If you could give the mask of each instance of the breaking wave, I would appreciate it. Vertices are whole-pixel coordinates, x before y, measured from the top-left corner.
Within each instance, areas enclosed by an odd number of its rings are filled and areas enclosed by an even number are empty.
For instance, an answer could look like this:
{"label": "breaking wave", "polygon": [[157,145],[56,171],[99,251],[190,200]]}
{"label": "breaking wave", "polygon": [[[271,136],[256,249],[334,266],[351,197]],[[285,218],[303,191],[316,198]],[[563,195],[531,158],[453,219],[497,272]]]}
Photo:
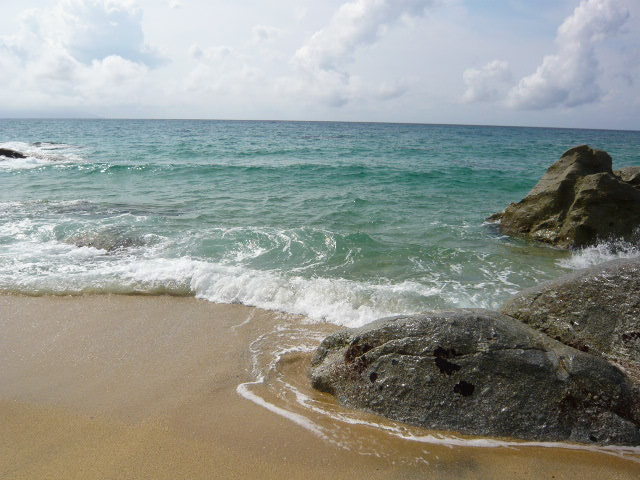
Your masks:
{"label": "breaking wave", "polygon": [[18,142],[5,142],[0,144],[0,148],[10,149],[22,153],[27,158],[0,158],[0,169],[9,170],[18,170],[31,169],[58,164],[73,163],[83,162],[84,160],[81,154],[81,148],[76,146],[61,143],[39,142],[32,143]]}
{"label": "breaking wave", "polygon": [[561,267],[572,269],[578,269],[585,268],[616,259],[632,258],[640,256],[640,246],[638,243],[621,240],[610,240],[612,241],[601,242],[594,246],[584,248],[576,251],[568,258],[559,260],[558,263]]}

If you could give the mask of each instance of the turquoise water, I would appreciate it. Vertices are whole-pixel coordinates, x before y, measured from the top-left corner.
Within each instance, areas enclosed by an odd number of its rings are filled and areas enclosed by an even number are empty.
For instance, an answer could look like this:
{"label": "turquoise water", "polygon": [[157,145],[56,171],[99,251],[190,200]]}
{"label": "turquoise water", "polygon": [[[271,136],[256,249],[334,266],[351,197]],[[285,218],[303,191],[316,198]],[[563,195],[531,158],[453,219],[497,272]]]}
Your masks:
{"label": "turquoise water", "polygon": [[112,120],[0,120],[0,146],[27,152],[29,159],[0,160],[0,290],[32,294],[105,292],[191,295],[217,302],[235,302],[294,313],[346,325],[359,325],[384,315],[452,307],[496,307],[516,291],[575,268],[619,256],[636,255],[634,245],[603,245],[581,252],[569,253],[500,236],[484,219],[525,195],[549,166],[568,148],[584,143],[607,150],[614,157],[614,168],[640,164],[640,132],[500,127],[296,122]]}

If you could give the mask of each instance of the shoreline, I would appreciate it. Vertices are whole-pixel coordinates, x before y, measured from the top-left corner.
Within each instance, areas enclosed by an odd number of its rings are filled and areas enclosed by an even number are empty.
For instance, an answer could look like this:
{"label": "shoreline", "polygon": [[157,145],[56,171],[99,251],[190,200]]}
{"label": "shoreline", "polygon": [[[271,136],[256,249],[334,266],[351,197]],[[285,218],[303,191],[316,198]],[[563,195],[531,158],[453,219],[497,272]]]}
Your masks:
{"label": "shoreline", "polygon": [[[239,305],[223,305],[188,297],[117,295],[90,295],[50,297],[0,295],[0,360],[5,368],[0,370],[0,476],[14,479],[61,478],[294,478],[501,478],[636,478],[640,473],[640,453],[599,452],[591,450],[519,445],[489,447],[457,446],[418,442],[391,436],[374,425],[403,428],[372,415],[351,412],[332,403],[330,398],[307,387],[306,372],[312,346],[337,326],[325,324],[307,324],[303,318]],[[326,438],[237,393],[240,385],[265,403],[318,425]],[[347,424],[317,412],[320,408],[353,421]],[[406,429],[409,434],[434,432]]]}

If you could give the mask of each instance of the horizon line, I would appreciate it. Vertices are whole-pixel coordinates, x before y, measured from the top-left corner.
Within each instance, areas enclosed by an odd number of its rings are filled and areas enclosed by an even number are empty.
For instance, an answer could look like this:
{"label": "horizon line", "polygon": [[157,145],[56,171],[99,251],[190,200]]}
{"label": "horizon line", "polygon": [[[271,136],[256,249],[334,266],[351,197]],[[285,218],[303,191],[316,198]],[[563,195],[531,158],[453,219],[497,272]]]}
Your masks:
{"label": "horizon line", "polygon": [[179,121],[244,122],[285,123],[328,123],[361,124],[398,125],[431,126],[474,127],[517,128],[549,129],[560,130],[582,130],[605,131],[640,132],[640,129],[618,128],[575,127],[557,126],[510,125],[499,124],[449,123],[417,122],[389,121],[338,120],[309,120],[255,119],[211,118],[164,118],[142,117],[27,117],[4,117],[0,116],[0,120],[53,120],[57,121],[72,120],[105,121]]}

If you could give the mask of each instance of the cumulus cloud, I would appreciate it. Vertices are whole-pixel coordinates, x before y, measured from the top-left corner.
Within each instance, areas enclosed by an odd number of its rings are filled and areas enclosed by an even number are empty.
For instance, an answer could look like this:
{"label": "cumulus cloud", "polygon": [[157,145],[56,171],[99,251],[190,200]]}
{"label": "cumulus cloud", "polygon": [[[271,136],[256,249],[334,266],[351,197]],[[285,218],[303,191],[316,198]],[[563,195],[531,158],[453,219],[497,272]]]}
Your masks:
{"label": "cumulus cloud", "polygon": [[145,86],[145,78],[148,72],[148,68],[143,64],[133,62],[116,55],[112,55],[99,60],[93,60],[90,69],[81,69],[78,74],[79,78],[77,82],[77,87],[82,96],[89,98],[97,92],[101,92],[110,91],[109,95],[110,101],[114,101],[123,102],[129,100],[132,91],[140,92]]}
{"label": "cumulus cloud", "polygon": [[152,67],[162,62],[162,57],[150,47],[145,44],[141,23],[142,11],[131,2],[124,0],[61,0],[51,9],[31,9],[23,13],[21,20],[21,29],[19,34],[6,40],[14,49],[16,53],[31,57],[40,46],[55,46],[65,50],[74,58],[80,62],[89,64],[94,60],[100,60],[112,55],[117,55],[125,59]]}
{"label": "cumulus cloud", "polygon": [[434,4],[434,0],[353,0],[342,5],[335,14],[327,26],[313,34],[306,44],[295,53],[295,61],[302,66],[312,69],[331,70],[338,70],[342,64],[351,60],[356,49],[362,46],[372,44],[380,37],[389,26],[404,16],[420,16],[426,8]]}
{"label": "cumulus cloud", "polygon": [[561,106],[572,107],[597,101],[604,95],[598,83],[600,72],[596,46],[600,42],[619,33],[630,15],[622,0],[584,0],[564,22],[559,28],[556,39],[558,50],[555,54],[546,56],[534,73],[521,79],[508,93],[508,103],[515,108],[526,109],[543,109]]}
{"label": "cumulus cloud", "polygon": [[[247,44],[233,47],[218,46],[205,48],[195,45],[190,48],[189,55],[196,65],[185,78],[186,91],[208,93],[212,95],[235,94],[249,96],[258,92],[263,96],[287,100],[299,106],[300,101],[340,108],[353,100],[391,100],[404,94],[409,89],[406,81],[388,81],[379,85],[371,84],[350,73],[348,68],[359,48],[375,43],[387,29],[402,19],[422,15],[426,8],[435,4],[437,0],[348,0],[340,6],[325,27],[313,34],[293,55],[278,51],[274,44],[285,32],[275,27],[260,25],[253,26],[251,40]],[[283,61],[287,57],[292,61],[288,65]],[[284,65],[290,67],[289,71],[282,71]],[[265,72],[279,72],[271,76]],[[255,55],[257,45],[260,53]]]}
{"label": "cumulus cloud", "polygon": [[493,101],[502,98],[512,83],[512,74],[507,61],[493,60],[480,69],[475,69],[471,68],[464,71],[463,78],[466,88],[462,98],[463,102],[467,103]]}
{"label": "cumulus cloud", "polygon": [[145,44],[141,25],[142,11],[130,2],[123,0],[61,0],[51,8],[33,9],[24,12],[20,20],[20,29],[15,35],[0,37],[0,64],[11,68],[12,75],[3,79],[4,103],[12,103],[12,92],[19,91],[22,97],[53,101],[63,99],[68,104],[104,103],[117,98],[123,100],[132,93],[132,88],[138,88],[148,71],[162,62],[161,56]]}
{"label": "cumulus cloud", "polygon": [[[348,102],[356,90],[355,82],[345,67],[352,61],[357,50],[362,47],[373,44],[383,35],[388,28],[404,17],[414,17],[422,15],[427,8],[437,4],[436,0],[351,0],[340,7],[326,26],[313,34],[303,46],[296,51],[293,61],[298,70],[304,76],[292,82],[294,87],[309,92],[328,104],[334,106],[342,106]],[[386,95],[389,99],[395,95]]]}
{"label": "cumulus cloud", "polygon": [[152,67],[158,65],[162,60],[159,54],[145,44],[141,23],[142,19],[142,11],[131,3],[120,0],[65,0],[59,4],[53,18],[60,23],[59,37],[73,56],[84,63],[89,63],[95,60],[100,60],[112,55],[117,55],[125,59]]}

